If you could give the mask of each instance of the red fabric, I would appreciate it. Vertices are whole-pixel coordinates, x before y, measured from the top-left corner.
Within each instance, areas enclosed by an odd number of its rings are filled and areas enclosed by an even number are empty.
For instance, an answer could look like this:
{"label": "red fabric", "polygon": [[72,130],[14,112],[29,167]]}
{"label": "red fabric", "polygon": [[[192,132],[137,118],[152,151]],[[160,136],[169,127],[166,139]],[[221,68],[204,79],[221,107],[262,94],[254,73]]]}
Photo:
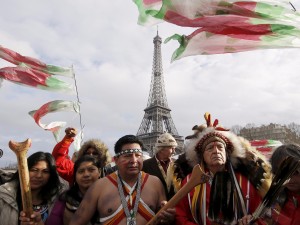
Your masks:
{"label": "red fabric", "polygon": [[47,86],[47,80],[51,75],[44,72],[25,67],[5,67],[0,69],[0,77],[4,78],[4,79],[18,83],[21,83],[29,86],[36,87],[39,85],[46,86]]}
{"label": "red fabric", "polygon": [[[197,225],[197,224],[194,220],[191,212],[189,204],[188,198],[186,195],[176,206],[176,217],[175,219],[176,225],[183,225],[181,224],[190,225]],[[186,179],[183,182],[184,185],[187,182]],[[192,193],[194,192],[193,190]]]}
{"label": "red fabric", "polygon": [[5,54],[1,54],[1,56],[0,57],[16,65],[18,65],[21,63],[25,63],[31,67],[42,70],[47,68],[47,65],[39,60],[31,57],[25,56],[22,55],[16,52],[2,46],[0,46],[0,51],[1,51]]}
{"label": "red fabric", "polygon": [[56,164],[57,170],[60,176],[71,184],[72,184],[73,180],[73,172],[74,164],[72,160],[70,158],[68,154],[69,152],[69,148],[71,144],[74,140],[73,138],[69,138],[65,136],[62,141],[56,144],[53,150],[52,154],[56,161]]}
{"label": "red fabric", "polygon": [[[276,225],[299,225],[300,223],[300,195],[298,195],[290,193],[288,197],[288,201],[285,204],[281,210],[279,215],[272,213],[272,215]],[[296,206],[295,204],[296,202]]]}
{"label": "red fabric", "polygon": [[171,11],[167,11],[164,17],[164,20],[177,25],[179,26],[188,27],[204,27],[225,26],[232,26],[239,27],[251,25],[250,24],[249,18],[246,18],[242,16],[236,15],[231,15],[225,14],[227,15],[207,16],[203,16],[193,19],[186,17],[177,12]]}
{"label": "red fabric", "polygon": [[[194,221],[190,208],[189,203],[188,196],[186,196],[177,204],[176,209],[176,224],[179,225],[196,225],[198,224]],[[252,184],[250,182],[249,203],[249,214],[252,214],[255,210],[261,201],[262,199]],[[239,174],[236,174],[237,179],[238,183],[241,177],[242,179],[241,187],[243,195],[243,196],[247,196],[247,188],[248,182],[247,178]],[[206,187],[206,208],[208,214],[209,205],[210,187],[210,186],[207,182]],[[206,224],[209,225],[211,224],[211,221],[206,216]],[[194,188],[190,193],[191,198],[191,202],[192,200],[194,192]],[[185,178],[182,183],[182,186],[186,184],[187,180],[187,178]],[[260,221],[259,221],[255,224],[265,224]],[[246,200],[245,198],[245,203],[247,203]]]}
{"label": "red fabric", "polygon": [[268,144],[268,139],[264,139],[262,140],[258,140],[250,141],[251,145],[251,146],[255,146],[255,147],[259,146],[263,146],[267,144]]}
{"label": "red fabric", "polygon": [[195,36],[202,32],[207,32],[215,34],[224,35],[226,35],[233,38],[243,39],[247,40],[260,41],[262,36],[266,35],[270,35],[273,34],[272,30],[270,25],[266,24],[261,24],[257,25],[252,25],[240,27],[217,27],[219,26],[213,27],[205,27],[198,29],[188,36],[188,39],[192,39]]}
{"label": "red fabric", "polygon": [[167,173],[167,170],[169,165],[171,161],[170,158],[168,161],[164,161],[160,160],[159,161],[165,173]]}

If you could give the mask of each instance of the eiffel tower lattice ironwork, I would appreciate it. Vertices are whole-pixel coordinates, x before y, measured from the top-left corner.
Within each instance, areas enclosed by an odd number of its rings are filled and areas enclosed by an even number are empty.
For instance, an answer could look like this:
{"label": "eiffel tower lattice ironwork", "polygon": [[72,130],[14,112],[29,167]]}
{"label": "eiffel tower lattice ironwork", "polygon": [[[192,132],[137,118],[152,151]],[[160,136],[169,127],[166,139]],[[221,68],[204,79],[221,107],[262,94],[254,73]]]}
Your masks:
{"label": "eiffel tower lattice ironwork", "polygon": [[137,133],[137,135],[142,141],[146,149],[150,156],[152,156],[154,150],[155,144],[158,138],[162,133],[167,132],[171,134],[176,140],[178,144],[176,151],[176,153],[180,153],[182,151],[183,143],[183,137],[179,135],[170,114],[171,110],[168,106],[165,89],[162,68],[162,62],[161,47],[162,39],[158,34],[153,38],[154,48],[153,64],[151,81],[150,90],[148,101],[146,109],[144,109],[145,113],[141,124]]}

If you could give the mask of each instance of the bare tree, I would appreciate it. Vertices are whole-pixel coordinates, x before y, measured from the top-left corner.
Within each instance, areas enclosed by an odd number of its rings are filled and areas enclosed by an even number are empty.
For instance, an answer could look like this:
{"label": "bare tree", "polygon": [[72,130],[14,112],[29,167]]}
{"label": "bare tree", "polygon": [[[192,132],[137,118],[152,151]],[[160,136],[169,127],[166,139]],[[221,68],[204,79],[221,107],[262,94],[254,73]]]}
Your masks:
{"label": "bare tree", "polygon": [[297,136],[300,136],[300,125],[297,124],[293,122],[287,125],[288,129],[289,129],[293,132],[295,132]]}
{"label": "bare tree", "polygon": [[240,132],[243,127],[239,125],[235,125],[231,127],[230,130],[237,135],[240,135]]}
{"label": "bare tree", "polygon": [[255,126],[255,124],[253,123],[250,123],[246,124],[245,128],[248,129],[254,128]]}

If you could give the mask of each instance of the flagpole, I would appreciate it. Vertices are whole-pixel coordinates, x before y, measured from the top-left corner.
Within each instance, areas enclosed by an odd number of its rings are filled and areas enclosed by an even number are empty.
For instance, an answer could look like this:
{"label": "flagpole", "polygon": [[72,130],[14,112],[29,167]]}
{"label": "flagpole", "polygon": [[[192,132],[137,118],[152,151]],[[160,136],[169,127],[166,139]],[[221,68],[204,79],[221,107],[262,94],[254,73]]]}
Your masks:
{"label": "flagpole", "polygon": [[80,107],[81,101],[80,103],[78,88],[75,74],[74,70],[73,65],[71,66],[74,80],[75,86],[76,95],[77,99],[78,107],[79,113],[78,111],[79,116],[79,120],[80,126],[82,132],[80,132],[80,144],[82,143],[83,137],[83,133],[84,125],[82,123],[82,116]]}

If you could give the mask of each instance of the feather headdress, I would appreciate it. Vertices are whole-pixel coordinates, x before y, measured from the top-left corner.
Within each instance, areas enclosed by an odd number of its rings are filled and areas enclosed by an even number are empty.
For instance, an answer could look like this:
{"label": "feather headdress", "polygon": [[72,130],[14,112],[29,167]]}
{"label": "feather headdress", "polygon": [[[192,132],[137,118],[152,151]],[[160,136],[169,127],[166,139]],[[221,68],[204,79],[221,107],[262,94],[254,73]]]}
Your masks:
{"label": "feather headdress", "polygon": [[[205,113],[204,117],[207,124],[193,126],[194,133],[186,137],[184,144],[184,153],[175,161],[177,180],[182,180],[195,165],[199,164],[204,170],[206,165],[204,161],[203,155],[205,148],[209,143],[218,141],[224,144],[226,152],[226,170],[218,172],[213,176],[210,192],[210,202],[208,212],[209,219],[217,223],[228,224],[236,223],[238,219],[242,218],[247,212],[245,201],[245,196],[243,196],[242,191],[236,177],[236,172],[240,173],[249,179],[253,186],[257,189],[259,194],[264,197],[270,186],[272,177],[271,170],[271,166],[263,154],[251,146],[250,142],[243,138],[238,136],[219,125],[219,121],[215,120],[212,124],[210,113]],[[202,212],[202,201],[203,199],[199,201],[193,198],[192,211],[193,217],[198,220],[205,220],[207,214]],[[196,189],[194,197],[199,195],[202,189]]]}
{"label": "feather headdress", "polygon": [[211,116],[209,113],[205,113],[204,117],[206,121],[206,125],[197,126],[196,132],[194,134],[187,137],[184,144],[184,150],[186,159],[191,167],[193,167],[199,163],[203,165],[203,151],[206,145],[214,141],[219,141],[225,143],[228,157],[232,165],[234,170],[237,170],[249,178],[251,183],[258,189],[261,196],[263,197],[270,187],[271,181],[271,166],[265,157],[261,153],[251,146],[250,142],[243,138],[238,136],[219,125],[219,121],[216,119],[212,124]]}

